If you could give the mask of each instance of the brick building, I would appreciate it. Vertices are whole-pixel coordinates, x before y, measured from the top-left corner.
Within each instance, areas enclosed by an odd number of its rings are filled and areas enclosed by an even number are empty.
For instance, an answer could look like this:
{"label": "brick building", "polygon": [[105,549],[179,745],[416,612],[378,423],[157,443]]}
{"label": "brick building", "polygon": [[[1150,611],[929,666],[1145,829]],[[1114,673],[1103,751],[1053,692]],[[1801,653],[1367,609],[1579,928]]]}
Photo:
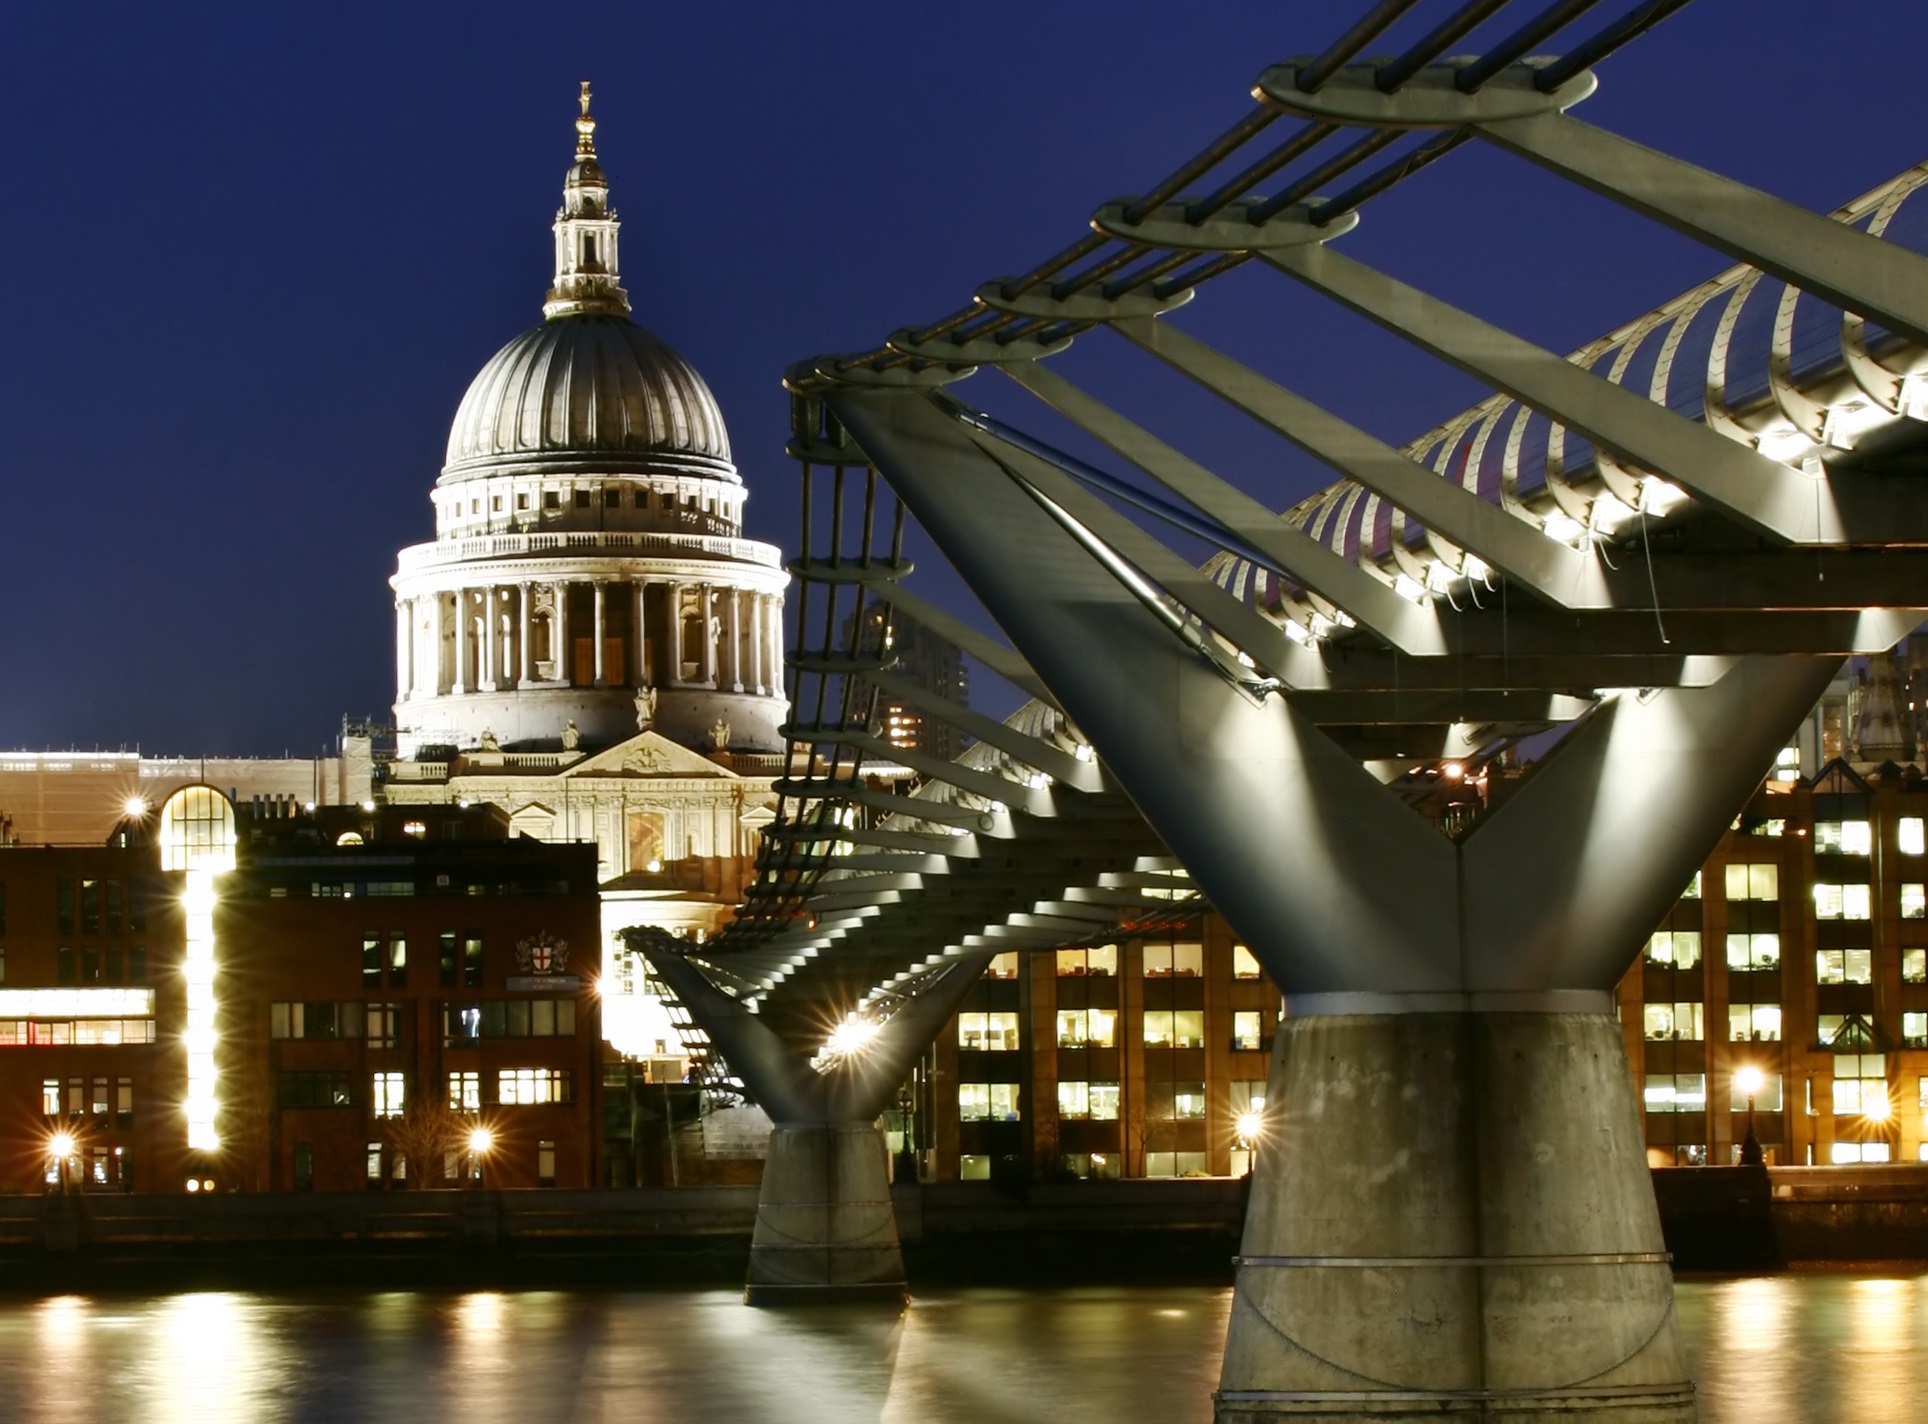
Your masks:
{"label": "brick building", "polygon": [[[300,809],[287,798],[235,809],[211,788],[187,788],[158,809],[122,822],[108,846],[0,850],[0,1131],[0,1188],[35,1189],[62,1176],[91,1190],[337,1190],[482,1181],[491,1186],[591,1186],[600,1175],[599,911],[594,848],[509,838],[507,814],[494,807]],[[234,868],[223,872],[181,862],[179,826],[186,822]]]}

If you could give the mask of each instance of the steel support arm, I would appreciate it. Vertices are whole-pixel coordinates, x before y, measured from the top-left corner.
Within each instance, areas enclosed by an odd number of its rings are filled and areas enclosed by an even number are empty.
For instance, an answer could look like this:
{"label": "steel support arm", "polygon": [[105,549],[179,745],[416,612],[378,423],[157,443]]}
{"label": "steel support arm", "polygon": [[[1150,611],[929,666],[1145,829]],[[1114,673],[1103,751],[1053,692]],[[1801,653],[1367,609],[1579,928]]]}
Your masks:
{"label": "steel support arm", "polygon": [[[1262,940],[1281,983],[1307,988],[1449,988],[1457,978],[1456,954],[1435,906],[1453,894],[1452,846],[1280,699],[1254,699],[1171,636],[1166,626],[970,439],[959,424],[918,394],[833,390],[825,397],[1028,662],[1041,673],[1151,825],[1197,877],[1199,886],[1248,940]],[[1391,897],[1341,867],[1376,862],[1406,890]]]}
{"label": "steel support arm", "polygon": [[1316,592],[1391,643],[1415,654],[1439,651],[1439,632],[1431,613],[1399,596],[1388,582],[1305,533],[1250,496],[1109,409],[1035,361],[1004,366],[1001,370],[1272,561],[1277,571]]}
{"label": "steel support arm", "polygon": [[1204,621],[1251,656],[1262,667],[1295,686],[1310,656],[1286,637],[1279,627],[1220,587],[1213,580],[1044,460],[974,429],[971,438],[1019,485],[1036,490]]}
{"label": "steel support arm", "polygon": [[896,701],[917,708],[964,733],[1061,782],[1088,792],[1103,791],[1103,780],[1096,763],[1084,760],[1000,721],[942,696],[911,678],[887,671],[870,675],[865,679]]}
{"label": "steel support arm", "polygon": [[[1335,470],[1404,510],[1453,544],[1471,551],[1529,591],[1560,606],[1593,606],[1602,601],[1593,562],[1573,549],[1548,539],[1535,526],[1500,508],[1166,322],[1148,317],[1111,322],[1111,328]],[[1082,404],[1072,404],[1069,384],[1056,377],[1045,398],[1109,443],[1114,442],[1099,416]],[[1129,458],[1136,456],[1114,443]]]}
{"label": "steel support arm", "polygon": [[1659,474],[1757,532],[1788,542],[1843,542],[1845,536],[1829,490],[1793,470],[1596,374],[1320,244],[1259,254],[1279,270],[1643,468]]}
{"label": "steel support arm", "polygon": [[1928,345],[1928,258],[1758,190],[1565,115],[1551,112],[1472,124],[1472,131],[1497,145],[1849,311],[1877,321],[1923,345]]}
{"label": "steel support arm", "polygon": [[1840,666],[1838,659],[1805,657],[1745,658],[1720,681],[1708,687],[1623,693],[1570,733],[1506,800],[1478,821],[1462,843],[1465,942],[1470,989],[1529,990],[1580,987],[1608,989],[1624,974],[1633,954],[1711,850]]}

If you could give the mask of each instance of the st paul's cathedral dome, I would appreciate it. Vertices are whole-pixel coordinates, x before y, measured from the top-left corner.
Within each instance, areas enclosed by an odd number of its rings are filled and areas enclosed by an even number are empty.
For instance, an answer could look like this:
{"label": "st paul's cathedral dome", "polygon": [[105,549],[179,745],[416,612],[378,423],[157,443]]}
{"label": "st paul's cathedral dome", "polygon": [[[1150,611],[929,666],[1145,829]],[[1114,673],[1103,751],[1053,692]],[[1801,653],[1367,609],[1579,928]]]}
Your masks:
{"label": "st paul's cathedral dome", "polygon": [[477,751],[536,754],[612,747],[647,728],[691,748],[768,752],[781,748],[781,602],[786,579],[777,548],[740,537],[744,498],[721,412],[703,377],[662,339],[633,322],[619,267],[619,221],[609,203],[584,85],[574,161],[554,224],[555,269],[540,323],[508,343],[485,364],[460,402],[434,493],[437,539],[401,551],[397,574],[397,740],[404,759]]}

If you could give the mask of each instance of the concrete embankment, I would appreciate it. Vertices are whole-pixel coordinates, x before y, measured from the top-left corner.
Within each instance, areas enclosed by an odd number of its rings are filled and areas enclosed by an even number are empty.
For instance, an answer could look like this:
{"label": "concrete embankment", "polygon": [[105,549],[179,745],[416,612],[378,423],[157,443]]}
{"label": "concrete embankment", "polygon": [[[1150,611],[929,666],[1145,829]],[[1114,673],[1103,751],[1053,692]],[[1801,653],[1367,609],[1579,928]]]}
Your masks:
{"label": "concrete embankment", "polygon": [[[744,1278],[758,1194],[754,1186],[590,1191],[426,1191],[202,1197],[101,1194],[0,1198],[0,1289],[93,1289],[114,1286],[349,1284],[416,1285],[739,1285]],[[1245,1207],[1244,1183],[1218,1179],[1033,1184],[1013,1191],[978,1182],[893,1188],[892,1197],[912,1281],[1068,1284],[1152,1280],[1229,1281]],[[1668,1244],[1680,1269],[1730,1271],[1832,1263],[1928,1259],[1928,1166],[1847,1169],[1673,1169],[1653,1174]]]}

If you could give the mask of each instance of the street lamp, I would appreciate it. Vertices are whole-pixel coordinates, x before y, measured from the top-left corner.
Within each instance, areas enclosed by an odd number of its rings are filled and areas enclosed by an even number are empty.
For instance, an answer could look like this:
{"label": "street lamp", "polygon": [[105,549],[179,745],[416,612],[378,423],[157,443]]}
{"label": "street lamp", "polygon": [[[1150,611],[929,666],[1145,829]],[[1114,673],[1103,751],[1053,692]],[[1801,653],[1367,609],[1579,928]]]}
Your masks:
{"label": "street lamp", "polygon": [[1237,1115],[1234,1122],[1234,1134],[1237,1147],[1247,1154],[1246,1176],[1250,1176],[1252,1168],[1252,1154],[1263,1131],[1263,1120],[1261,1112],[1248,1110]]}
{"label": "street lamp", "polygon": [[479,1183],[482,1181],[484,1162],[493,1145],[494,1137],[493,1133],[488,1127],[476,1126],[469,1134],[468,1140],[471,1162],[471,1179]]}
{"label": "street lamp", "polygon": [[1755,1099],[1764,1082],[1764,1076],[1759,1068],[1747,1064],[1736,1071],[1734,1081],[1747,1100],[1747,1122],[1740,1160],[1743,1165],[1764,1165],[1764,1152],[1756,1134],[1755,1119]]}
{"label": "street lamp", "polygon": [[49,1138],[48,1149],[56,1167],[56,1178],[59,1191],[63,1194],[68,1190],[67,1168],[69,1160],[75,1152],[75,1140],[71,1133],[64,1131],[57,1131]]}

